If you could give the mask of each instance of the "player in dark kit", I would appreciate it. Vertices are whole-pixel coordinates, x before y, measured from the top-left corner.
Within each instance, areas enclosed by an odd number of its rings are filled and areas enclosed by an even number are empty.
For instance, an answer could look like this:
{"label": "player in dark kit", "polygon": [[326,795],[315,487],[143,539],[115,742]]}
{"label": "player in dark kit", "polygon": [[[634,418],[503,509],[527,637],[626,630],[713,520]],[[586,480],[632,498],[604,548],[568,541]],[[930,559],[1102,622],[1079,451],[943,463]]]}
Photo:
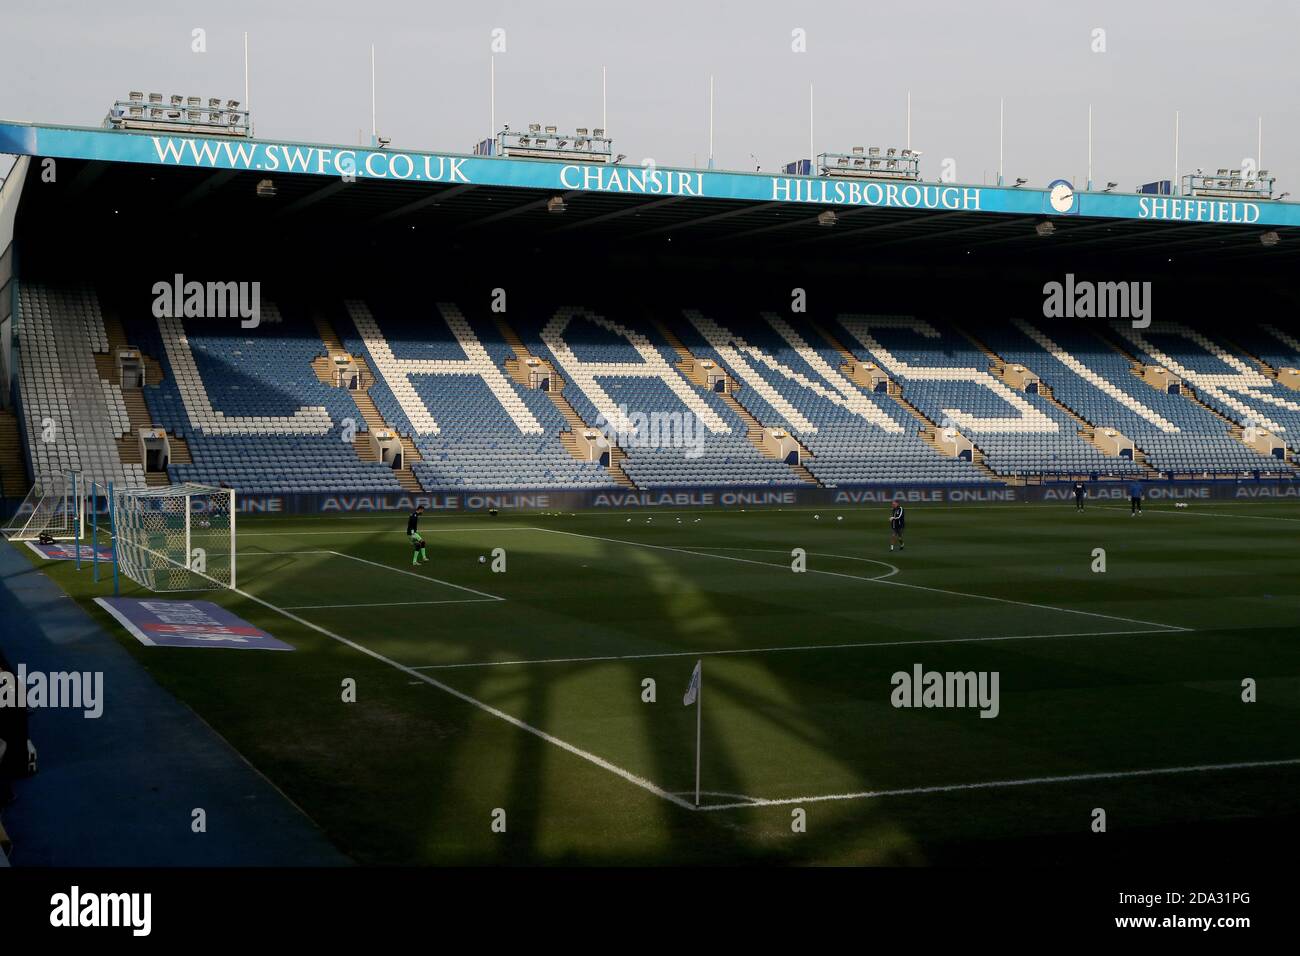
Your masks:
{"label": "player in dark kit", "polygon": [[900,501],[895,500],[892,505],[890,517],[891,537],[890,551],[895,550],[895,543],[899,551],[904,549],[903,539],[905,520],[904,510]]}
{"label": "player in dark kit", "polygon": [[1084,500],[1087,494],[1087,489],[1083,482],[1079,481],[1073,485],[1073,490],[1076,506],[1076,511],[1080,511],[1084,510]]}
{"label": "player in dark kit", "polygon": [[407,534],[412,543],[413,551],[412,566],[421,563],[421,558],[425,564],[429,561],[427,554],[425,541],[418,531],[418,521],[424,510],[424,505],[419,505],[411,514],[408,519]]}
{"label": "player in dark kit", "polygon": [[1142,500],[1143,490],[1141,482],[1135,480],[1130,485],[1131,516],[1139,516],[1142,512]]}

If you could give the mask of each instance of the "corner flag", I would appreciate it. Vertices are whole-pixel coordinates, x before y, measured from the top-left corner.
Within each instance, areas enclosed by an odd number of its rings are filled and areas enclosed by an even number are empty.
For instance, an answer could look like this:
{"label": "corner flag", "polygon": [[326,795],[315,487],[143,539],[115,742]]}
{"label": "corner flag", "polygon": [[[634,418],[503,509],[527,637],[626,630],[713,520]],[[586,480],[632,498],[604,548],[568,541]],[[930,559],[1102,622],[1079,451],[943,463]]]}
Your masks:
{"label": "corner flag", "polygon": [[684,706],[696,705],[697,715],[697,726],[695,776],[695,806],[698,807],[700,802],[700,750],[702,726],[702,702],[700,698],[702,683],[702,660],[699,660],[693,670],[683,702]]}
{"label": "corner flag", "polygon": [[698,662],[691,676],[687,691],[683,699],[683,705],[689,706],[695,703],[699,692],[701,679],[701,670],[702,662]]}

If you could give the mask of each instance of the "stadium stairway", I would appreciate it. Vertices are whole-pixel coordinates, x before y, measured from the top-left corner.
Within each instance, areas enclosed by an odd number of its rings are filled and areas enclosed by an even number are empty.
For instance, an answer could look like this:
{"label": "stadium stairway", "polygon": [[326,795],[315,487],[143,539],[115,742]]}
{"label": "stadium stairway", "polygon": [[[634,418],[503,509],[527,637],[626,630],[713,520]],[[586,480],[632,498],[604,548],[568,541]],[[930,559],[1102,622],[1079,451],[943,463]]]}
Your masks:
{"label": "stadium stairway", "polygon": [[0,410],[0,497],[13,498],[22,498],[26,493],[30,484],[27,478],[23,455],[19,421],[14,413],[8,410]]}
{"label": "stadium stairway", "polygon": [[[535,357],[549,374],[550,387],[545,393],[569,424],[569,431],[560,433],[559,438],[566,451],[576,460],[584,461],[588,459],[575,433],[590,428],[563,394],[565,382],[549,361],[533,355],[515,331],[499,316],[493,316],[503,338],[514,354],[514,358],[505,361],[505,369],[512,379],[525,387],[530,387],[528,376],[524,369],[524,362]],[[636,489],[636,484],[626,473],[622,464],[628,458],[626,451],[615,443],[611,443],[609,464],[606,469],[613,480],[622,487]]]}
{"label": "stadium stairway", "polygon": [[[781,460],[764,443],[764,426],[736,396],[741,386],[727,373],[725,390],[717,395],[745,423],[747,440],[763,455],[774,460]],[[702,391],[710,391],[707,381],[702,381],[698,376],[699,360],[668,326],[652,317],[651,322],[680,359],[674,366],[685,378]],[[787,464],[788,468],[801,479],[811,484],[820,485],[818,479],[802,464]],[[800,458],[812,457],[812,453],[801,443],[795,440],[799,447]]]}
{"label": "stadium stairway", "polygon": [[[387,424],[368,391],[375,380],[365,356],[349,355],[360,373],[358,389],[346,389],[366,426],[367,431],[387,430],[397,434],[403,448],[403,467],[392,472],[403,490],[418,494],[424,491],[413,471],[413,463],[423,460],[410,435],[403,435]],[[337,354],[349,354],[329,320],[318,312],[314,312],[313,319],[319,335],[327,351],[327,355],[314,358],[312,365],[317,377],[322,383],[333,386],[337,384],[332,375],[332,357]],[[368,463],[376,463],[379,459],[365,434],[359,431],[353,441],[353,446],[359,460]]]}
{"label": "stadium stairway", "polygon": [[[902,386],[891,377],[886,376],[886,394],[905,411],[918,421],[920,426],[919,437],[939,454],[945,454],[939,438],[939,426],[908,400],[904,395]],[[813,322],[813,328],[847,363],[840,369],[847,374],[847,367],[860,361],[829,328]],[[972,442],[972,464],[994,481],[1009,484],[1024,483],[998,474],[986,463],[984,452]]]}
{"label": "stadium stairway", "polygon": [[[102,316],[109,348],[107,353],[95,353],[95,360],[100,377],[120,393],[129,425],[129,432],[117,439],[119,458],[124,466],[136,465],[144,467],[138,440],[139,429],[154,427],[142,389],[121,387],[121,370],[114,358],[120,349],[131,347],[119,317],[110,306],[102,306]],[[161,363],[141,351],[141,361],[144,371],[146,387],[161,385],[163,374]],[[184,439],[168,433],[168,440],[171,451],[171,464],[192,464],[192,459],[188,446]],[[171,482],[168,472],[145,472],[146,486],[167,486]]]}
{"label": "stadium stairway", "polygon": [[[1105,449],[1096,437],[1097,426],[1056,397],[1051,385],[1043,380],[1038,369],[1031,369],[1038,378],[1038,395],[1072,419],[1078,427],[1077,435],[1084,440],[1104,453]],[[959,331],[990,359],[990,373],[1002,380],[1008,364],[1005,359],[966,328],[958,327]],[[1145,453],[1135,444],[1133,450],[1133,461],[1142,468],[1144,478],[1158,478],[1160,473],[1149,465]]]}

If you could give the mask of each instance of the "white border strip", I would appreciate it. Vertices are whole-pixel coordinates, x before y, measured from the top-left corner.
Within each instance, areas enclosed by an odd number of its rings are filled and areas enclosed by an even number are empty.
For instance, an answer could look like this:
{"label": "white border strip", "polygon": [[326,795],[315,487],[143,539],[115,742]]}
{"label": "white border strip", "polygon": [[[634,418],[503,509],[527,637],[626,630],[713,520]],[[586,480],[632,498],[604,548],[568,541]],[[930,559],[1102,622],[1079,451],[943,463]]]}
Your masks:
{"label": "white border strip", "polygon": [[752,798],[745,802],[724,803],[698,807],[703,811],[711,811],[755,807],[766,807],[818,802],[858,800],[891,797],[1052,784],[1147,777],[1190,773],[1213,772],[1243,769],[1257,769],[1300,765],[1300,758],[1144,769],[1138,770],[1086,773],[970,783],[836,794],[829,794],[777,799]]}

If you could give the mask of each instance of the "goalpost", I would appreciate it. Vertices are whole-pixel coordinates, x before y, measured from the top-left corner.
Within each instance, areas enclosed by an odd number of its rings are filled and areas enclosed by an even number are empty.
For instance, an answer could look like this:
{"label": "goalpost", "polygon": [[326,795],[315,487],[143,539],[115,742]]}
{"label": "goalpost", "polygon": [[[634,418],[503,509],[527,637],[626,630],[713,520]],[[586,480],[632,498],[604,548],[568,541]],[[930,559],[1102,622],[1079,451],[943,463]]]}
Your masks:
{"label": "goalpost", "polygon": [[183,484],[141,489],[116,489],[112,495],[111,516],[115,560],[119,571],[151,591],[175,591],[236,587],[236,523],[234,490],[194,484]]}
{"label": "goalpost", "polygon": [[85,537],[85,510],[87,490],[83,477],[76,471],[40,477],[0,533],[9,541],[36,541],[45,533],[56,540],[71,540]]}

